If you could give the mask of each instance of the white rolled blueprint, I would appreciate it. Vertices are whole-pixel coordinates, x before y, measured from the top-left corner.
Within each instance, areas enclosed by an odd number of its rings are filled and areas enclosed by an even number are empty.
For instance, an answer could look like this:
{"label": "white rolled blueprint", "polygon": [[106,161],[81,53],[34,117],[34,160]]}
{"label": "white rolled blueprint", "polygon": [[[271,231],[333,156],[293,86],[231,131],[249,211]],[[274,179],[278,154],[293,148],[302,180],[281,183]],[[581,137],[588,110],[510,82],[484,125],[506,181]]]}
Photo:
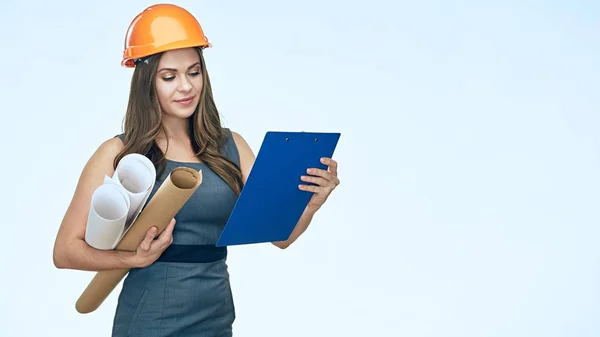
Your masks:
{"label": "white rolled blueprint", "polygon": [[103,184],[96,189],[92,195],[85,235],[85,241],[91,246],[97,249],[106,250],[115,249],[118,244],[141,212],[155,184],[156,174],[155,168],[151,161],[143,155],[134,153],[124,156],[120,161],[112,177],[105,176]]}

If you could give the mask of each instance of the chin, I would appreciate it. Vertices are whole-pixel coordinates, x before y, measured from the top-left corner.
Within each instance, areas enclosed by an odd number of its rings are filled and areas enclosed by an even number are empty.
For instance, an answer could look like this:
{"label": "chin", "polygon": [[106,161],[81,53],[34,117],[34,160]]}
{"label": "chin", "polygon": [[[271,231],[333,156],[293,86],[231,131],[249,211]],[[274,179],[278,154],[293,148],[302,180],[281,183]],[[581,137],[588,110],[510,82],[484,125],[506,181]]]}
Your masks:
{"label": "chin", "polygon": [[174,107],[171,108],[170,114],[175,117],[185,119],[191,117],[194,113],[196,109],[197,105],[193,105],[188,108]]}
{"label": "chin", "polygon": [[175,117],[183,119],[186,119],[192,116],[195,110],[196,109],[183,110],[179,109],[178,110],[174,110],[171,114]]}

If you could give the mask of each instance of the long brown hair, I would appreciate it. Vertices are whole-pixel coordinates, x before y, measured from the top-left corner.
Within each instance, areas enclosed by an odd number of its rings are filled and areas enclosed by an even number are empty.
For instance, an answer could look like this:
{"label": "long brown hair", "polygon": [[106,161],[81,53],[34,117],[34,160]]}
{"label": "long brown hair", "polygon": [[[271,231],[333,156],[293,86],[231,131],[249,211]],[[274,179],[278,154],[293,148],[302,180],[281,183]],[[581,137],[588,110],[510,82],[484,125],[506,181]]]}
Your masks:
{"label": "long brown hair", "polygon": [[[161,55],[157,54],[149,57],[135,67],[132,77],[128,104],[123,124],[124,138],[124,147],[114,160],[113,166],[116,170],[118,162],[126,155],[132,153],[144,154],[153,162],[157,169],[157,174],[161,175],[165,171],[166,161],[165,155],[157,145],[156,138],[161,130],[162,114],[154,85],[159,62]],[[226,137],[222,127],[218,110],[214,101],[211,85],[202,50],[197,48],[200,59],[201,72],[203,80],[203,85],[198,106],[190,118],[189,133],[192,138],[193,150],[198,158],[226,182],[238,196],[242,188],[241,172],[239,166],[222,155],[220,151],[224,144]]]}

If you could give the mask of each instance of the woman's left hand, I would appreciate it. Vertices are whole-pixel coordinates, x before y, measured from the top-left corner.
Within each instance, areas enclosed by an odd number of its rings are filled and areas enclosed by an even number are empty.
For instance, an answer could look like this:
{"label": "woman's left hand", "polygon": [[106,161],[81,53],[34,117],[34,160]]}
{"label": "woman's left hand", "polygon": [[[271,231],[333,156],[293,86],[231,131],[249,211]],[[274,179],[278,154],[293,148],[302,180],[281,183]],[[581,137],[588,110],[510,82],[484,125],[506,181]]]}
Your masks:
{"label": "woman's left hand", "polygon": [[309,201],[308,208],[318,209],[323,205],[331,193],[340,183],[337,172],[338,165],[336,161],[330,158],[322,158],[321,162],[329,167],[327,170],[312,168],[307,169],[307,175],[301,176],[301,180],[307,182],[316,184],[314,185],[304,184],[300,184],[299,187],[302,191],[315,192]]}

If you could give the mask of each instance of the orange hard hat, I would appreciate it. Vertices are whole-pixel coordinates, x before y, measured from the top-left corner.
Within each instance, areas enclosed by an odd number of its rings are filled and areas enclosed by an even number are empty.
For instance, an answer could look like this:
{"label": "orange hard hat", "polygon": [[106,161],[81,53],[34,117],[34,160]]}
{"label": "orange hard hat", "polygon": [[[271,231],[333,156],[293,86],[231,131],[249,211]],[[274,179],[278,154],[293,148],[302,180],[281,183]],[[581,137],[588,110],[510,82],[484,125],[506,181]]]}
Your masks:
{"label": "orange hard hat", "polygon": [[121,65],[127,67],[135,67],[136,61],[141,58],[169,50],[191,47],[208,48],[210,44],[199,23],[191,13],[184,9],[178,6],[170,4],[157,4],[147,8],[133,19],[127,31],[125,39],[123,55]]}

